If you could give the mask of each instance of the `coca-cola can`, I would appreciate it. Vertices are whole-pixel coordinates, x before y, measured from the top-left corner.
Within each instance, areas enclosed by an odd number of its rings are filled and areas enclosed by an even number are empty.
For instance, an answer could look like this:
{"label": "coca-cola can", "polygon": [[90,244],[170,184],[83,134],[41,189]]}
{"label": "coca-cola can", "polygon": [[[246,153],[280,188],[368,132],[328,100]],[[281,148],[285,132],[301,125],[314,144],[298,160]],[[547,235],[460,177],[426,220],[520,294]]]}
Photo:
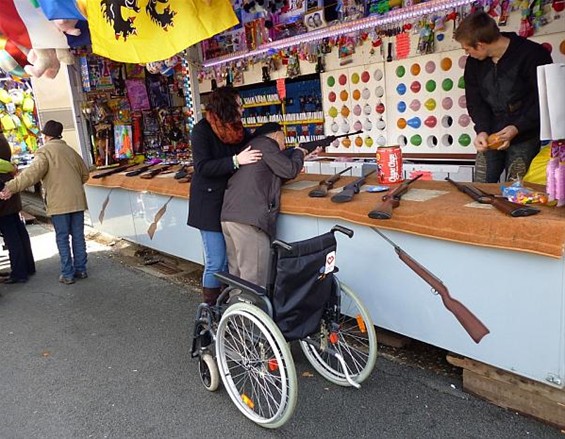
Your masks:
{"label": "coca-cola can", "polygon": [[400,146],[384,146],[377,148],[376,156],[378,169],[378,181],[382,184],[392,184],[401,182],[403,180],[402,165],[402,152]]}

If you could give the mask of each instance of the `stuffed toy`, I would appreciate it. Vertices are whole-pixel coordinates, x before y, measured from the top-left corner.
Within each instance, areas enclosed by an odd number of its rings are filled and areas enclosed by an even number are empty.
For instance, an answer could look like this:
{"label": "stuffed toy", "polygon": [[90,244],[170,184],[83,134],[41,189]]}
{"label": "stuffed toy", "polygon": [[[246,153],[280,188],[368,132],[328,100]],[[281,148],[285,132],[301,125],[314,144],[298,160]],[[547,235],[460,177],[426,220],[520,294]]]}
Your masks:
{"label": "stuffed toy", "polygon": [[77,36],[81,35],[81,30],[76,27],[78,20],[74,19],[57,19],[52,21],[60,31],[68,35]]}
{"label": "stuffed toy", "polygon": [[52,79],[55,78],[59,71],[61,62],[65,64],[73,64],[74,60],[73,56],[68,49],[30,49],[27,60],[32,65],[26,65],[24,68],[29,75],[36,77],[40,77],[44,75],[48,78]]}

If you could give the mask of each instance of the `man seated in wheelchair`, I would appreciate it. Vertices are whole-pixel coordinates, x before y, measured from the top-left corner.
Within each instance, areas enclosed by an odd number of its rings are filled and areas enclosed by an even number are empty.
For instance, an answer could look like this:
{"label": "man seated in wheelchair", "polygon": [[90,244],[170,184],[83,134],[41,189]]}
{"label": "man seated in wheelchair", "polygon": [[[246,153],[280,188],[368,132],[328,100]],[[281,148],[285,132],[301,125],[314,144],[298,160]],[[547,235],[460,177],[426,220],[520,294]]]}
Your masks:
{"label": "man seated in wheelchair", "polygon": [[280,207],[280,193],[283,180],[295,178],[303,168],[304,158],[308,151],[299,147],[283,152],[285,148],[285,135],[281,125],[277,123],[266,123],[258,128],[249,144],[252,148],[262,151],[262,159],[256,163],[242,167],[230,178],[224,197],[221,216],[221,224],[226,243],[229,269],[229,273],[254,284],[265,287],[267,282],[267,270],[270,257],[270,244],[276,234],[276,222]]}

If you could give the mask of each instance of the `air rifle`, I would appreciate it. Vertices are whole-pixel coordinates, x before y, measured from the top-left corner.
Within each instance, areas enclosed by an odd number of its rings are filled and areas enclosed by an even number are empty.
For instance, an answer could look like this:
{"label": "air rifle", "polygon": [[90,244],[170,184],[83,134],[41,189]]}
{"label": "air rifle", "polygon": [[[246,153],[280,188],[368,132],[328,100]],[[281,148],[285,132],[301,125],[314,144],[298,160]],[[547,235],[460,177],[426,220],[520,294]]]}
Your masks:
{"label": "air rifle", "polygon": [[411,269],[427,283],[432,287],[432,291],[440,296],[445,307],[453,314],[469,335],[476,343],[480,342],[482,338],[490,332],[488,328],[464,305],[456,299],[452,298],[447,287],[443,283],[442,281],[411,257],[402,249],[381,232],[377,229],[372,227],[373,230],[394,247],[395,251],[400,259]]}
{"label": "air rifle", "polygon": [[346,172],[352,169],[351,166],[323,180],[319,183],[318,187],[311,190],[308,195],[311,197],[323,197],[327,196],[328,191],[333,188],[333,185],[339,180],[341,175]]}
{"label": "air rifle", "polygon": [[123,171],[132,167],[136,165],[134,164],[128,164],[126,165],[119,166],[108,170],[103,171],[94,175],[92,175],[92,178],[95,179],[103,178],[107,176],[122,172]]}
{"label": "air rifle", "polygon": [[307,142],[299,143],[298,147],[305,149],[310,153],[319,147],[326,147],[330,145],[333,141],[339,138],[346,137],[359,134],[364,131],[360,130],[353,133],[348,133],[340,135],[334,136],[328,136],[323,139]]}
{"label": "air rifle", "polygon": [[530,216],[539,213],[539,209],[532,207],[514,203],[502,197],[498,197],[492,194],[487,193],[472,185],[459,183],[452,180],[446,176],[446,180],[455,186],[460,191],[466,194],[481,204],[489,204],[500,211],[513,217],[519,217]]}
{"label": "air rifle", "polygon": [[345,186],[342,191],[332,196],[331,201],[337,203],[342,203],[351,201],[354,195],[360,192],[360,187],[364,184],[367,177],[372,174],[376,172],[376,169],[369,172],[363,176],[359,178],[352,183]]}
{"label": "air rifle", "polygon": [[158,168],[151,170],[148,172],[144,174],[140,175],[140,178],[145,179],[151,179],[157,175],[163,173],[169,169],[172,165],[165,165]]}
{"label": "air rifle", "polygon": [[132,171],[126,173],[125,175],[126,177],[130,177],[137,176],[144,172],[148,170],[152,167],[156,165],[154,164],[150,164],[148,165],[144,165]]}
{"label": "air rifle", "polygon": [[382,197],[382,202],[377,205],[373,210],[369,212],[368,216],[373,219],[391,219],[393,209],[399,206],[401,197],[408,191],[409,185],[420,178],[424,174],[420,174],[414,178],[405,181],[394,189],[394,190]]}

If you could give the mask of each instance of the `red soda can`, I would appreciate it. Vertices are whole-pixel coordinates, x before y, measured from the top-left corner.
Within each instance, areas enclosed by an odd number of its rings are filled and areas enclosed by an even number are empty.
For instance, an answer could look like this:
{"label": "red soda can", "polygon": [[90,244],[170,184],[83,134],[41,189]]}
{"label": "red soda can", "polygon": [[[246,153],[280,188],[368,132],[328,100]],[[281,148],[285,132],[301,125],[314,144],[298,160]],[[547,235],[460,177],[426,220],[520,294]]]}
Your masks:
{"label": "red soda can", "polygon": [[378,170],[378,181],[382,184],[392,184],[401,182],[403,180],[402,165],[402,152],[400,146],[388,146],[384,147],[378,147],[376,155]]}

